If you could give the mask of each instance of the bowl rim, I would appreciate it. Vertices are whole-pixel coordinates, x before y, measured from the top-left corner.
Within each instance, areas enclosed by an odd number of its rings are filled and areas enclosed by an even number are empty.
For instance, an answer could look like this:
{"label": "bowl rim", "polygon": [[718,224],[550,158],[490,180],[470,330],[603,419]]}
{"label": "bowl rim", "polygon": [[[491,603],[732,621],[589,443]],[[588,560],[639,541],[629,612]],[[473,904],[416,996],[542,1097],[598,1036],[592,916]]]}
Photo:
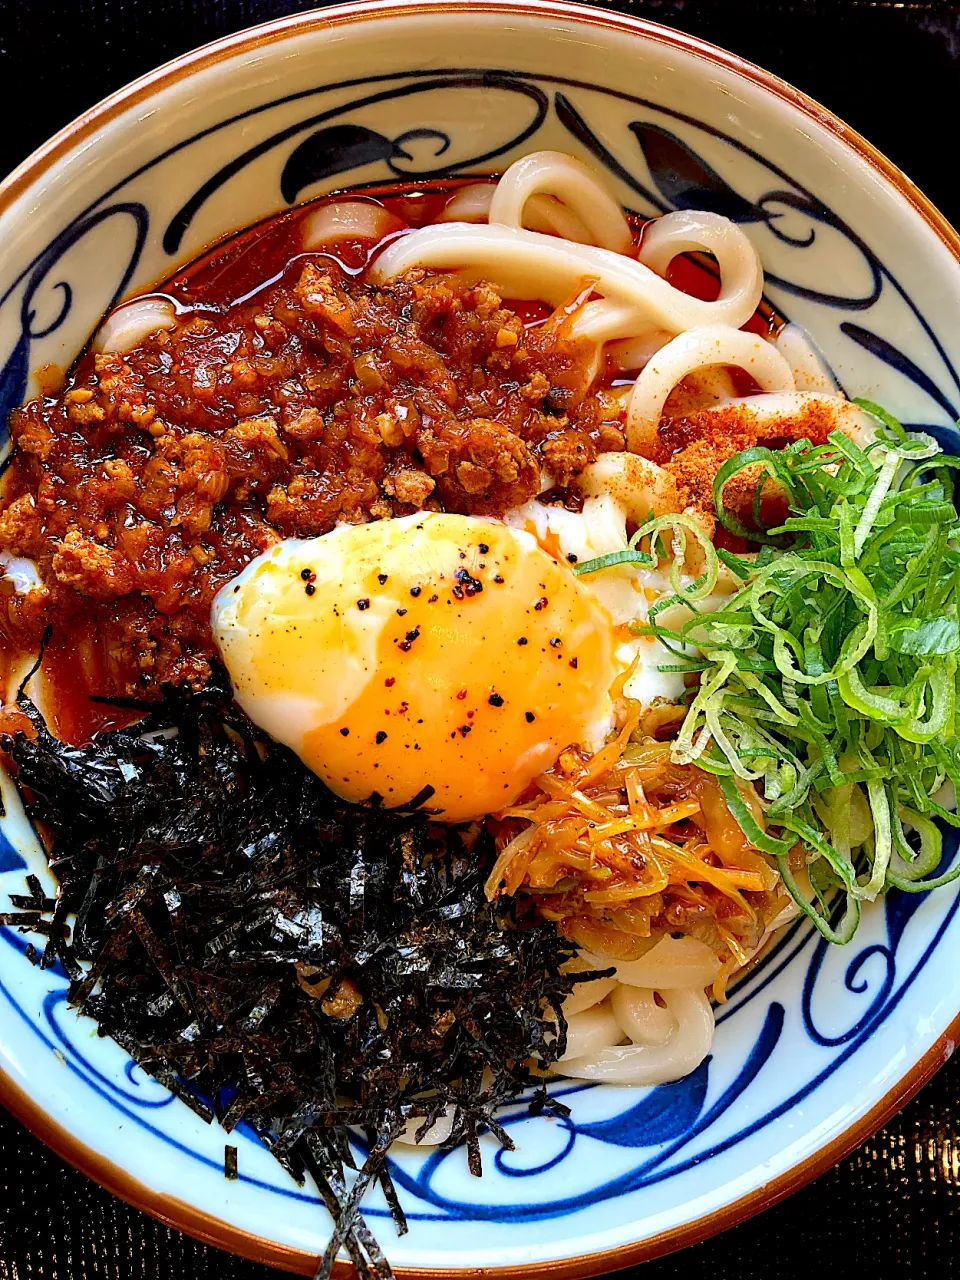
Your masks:
{"label": "bowl rim", "polygon": [[[829,132],[899,192],[960,263],[960,235],[906,174],[854,129],[811,97],[752,62],[697,37],[648,20],[564,0],[355,0],[270,21],[202,45],[139,77],[82,113],[24,160],[0,185],[0,216],[44,174],[102,126],[169,85],[217,63],[307,31],[330,29],[380,18],[484,12],[548,18],[635,35],[722,67],[787,103]],[[816,1153],[768,1183],[708,1215],[635,1243],[557,1260],[478,1269],[395,1267],[398,1280],[458,1280],[466,1275],[501,1280],[580,1280],[646,1261],[705,1240],[778,1203],[837,1163],[889,1121],[951,1057],[960,1033],[960,1011],[947,1029],[902,1078],[863,1116]],[[178,1231],[254,1262],[300,1274],[313,1275],[316,1256],[234,1227],[178,1198],[155,1191],[79,1139],[48,1113],[0,1066],[0,1103],[54,1153],[122,1200]],[[354,1274],[351,1264],[338,1260],[334,1273],[341,1280]]]}

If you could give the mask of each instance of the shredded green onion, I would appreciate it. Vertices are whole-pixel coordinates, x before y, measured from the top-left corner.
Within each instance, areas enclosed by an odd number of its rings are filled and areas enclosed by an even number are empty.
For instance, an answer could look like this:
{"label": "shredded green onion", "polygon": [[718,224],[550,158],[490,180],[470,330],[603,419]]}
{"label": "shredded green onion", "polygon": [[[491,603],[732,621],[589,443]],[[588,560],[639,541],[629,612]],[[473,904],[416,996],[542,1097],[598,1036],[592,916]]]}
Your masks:
{"label": "shredded green onion", "polygon": [[[960,786],[957,685],[960,650],[960,524],[952,488],[960,460],[942,454],[930,436],[908,432],[878,405],[856,402],[877,421],[878,439],[864,449],[836,431],[825,446],[799,440],[778,451],[758,446],[739,453],[720,468],[713,486],[718,521],[730,532],[762,546],[758,557],[713,550],[688,516],[659,517],[637,531],[628,550],[579,565],[577,573],[591,573],[626,560],[652,568],[672,548],[675,554],[670,602],[688,605],[689,618],[674,629],[658,624],[656,609],[636,633],[658,637],[679,654],[700,653],[686,668],[702,675],[673,748],[673,758],[716,774],[730,811],[752,845],[776,859],[784,885],[824,936],[834,942],[849,942],[859,923],[860,905],[893,887],[913,893],[935,888],[960,876],[960,861],[940,875],[941,835],[935,818],[960,825],[933,797],[947,779]],[[789,517],[773,529],[750,527],[723,502],[727,486],[746,471],[756,492],[779,493],[789,505]],[[740,586],[719,611],[697,608],[716,583],[719,562],[728,567]],[[704,569],[693,582],[681,580],[685,532],[702,546]],[[742,787],[755,787],[763,814],[761,822],[744,799]],[[795,874],[804,863],[815,893],[812,902]],[[752,515],[758,524],[759,496]]]}
{"label": "shredded green onion", "polygon": [[[680,601],[692,603],[710,594],[716,586],[719,569],[717,552],[702,526],[688,514],[670,513],[649,520],[633,534],[626,549],[614,552],[577,564],[573,571],[578,577],[617,565],[630,563],[656,569],[662,559],[671,559],[670,584],[675,595],[660,603],[660,607]],[[698,578],[685,583],[683,579],[691,541],[698,545],[704,564]],[[641,550],[640,543],[649,540],[649,551]],[[665,545],[666,533],[672,534],[669,545]]]}

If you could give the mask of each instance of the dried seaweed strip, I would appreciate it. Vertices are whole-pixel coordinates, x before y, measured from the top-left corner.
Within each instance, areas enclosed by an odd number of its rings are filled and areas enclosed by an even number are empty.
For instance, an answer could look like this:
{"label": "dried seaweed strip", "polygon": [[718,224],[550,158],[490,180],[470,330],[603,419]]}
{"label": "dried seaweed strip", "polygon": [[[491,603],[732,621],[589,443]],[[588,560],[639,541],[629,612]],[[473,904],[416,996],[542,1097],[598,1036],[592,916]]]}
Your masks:
{"label": "dried seaweed strip", "polygon": [[381,1163],[377,1178],[399,1237],[408,1233],[409,1228],[406,1216],[399,1199],[397,1191],[386,1160]]}
{"label": "dried seaweed strip", "polygon": [[314,1280],[329,1280],[338,1255],[346,1239],[355,1234],[354,1225],[359,1213],[360,1203],[370,1183],[377,1178],[389,1148],[399,1129],[381,1132],[357,1176],[352,1187],[346,1197],[341,1197],[340,1211],[335,1220],[333,1232],[315,1273]]}
{"label": "dried seaweed strip", "polygon": [[46,897],[42,891],[39,880],[32,875],[27,877],[27,884],[31,891],[29,895],[9,895],[9,900],[14,906],[23,910],[42,912],[51,912],[56,906],[55,900]]}
{"label": "dried seaweed strip", "polygon": [[[305,1134],[302,1146],[304,1162],[319,1189],[332,1219],[336,1221],[347,1193],[341,1166],[332,1158],[316,1131]],[[360,1280],[374,1280],[391,1278],[392,1272],[380,1246],[362,1218],[357,1217],[350,1232],[344,1240],[344,1245],[358,1272]]]}
{"label": "dried seaweed strip", "polygon": [[[170,689],[139,724],[102,735],[91,748],[57,743],[27,702],[37,736],[4,739],[31,820],[46,833],[62,891],[54,901],[34,882],[4,923],[46,935],[48,952],[71,967],[70,998],[147,1071],[207,1120],[218,1118],[228,1131],[244,1121],[297,1181],[310,1173],[336,1225],[320,1274],[327,1274],[341,1244],[363,1277],[385,1280],[390,1268],[358,1210],[367,1185],[379,1181],[400,1232],[406,1224],[384,1159],[391,1141],[409,1119],[423,1116],[425,1130],[451,1107],[454,1142],[466,1142],[471,1170],[480,1173],[479,1134],[486,1131],[511,1144],[494,1111],[532,1087],[535,1109],[563,1113],[523,1064],[531,1053],[546,1063],[554,1059],[557,1043],[544,1006],[556,1007],[574,983],[561,969],[573,952],[550,925],[529,917],[517,899],[487,901],[483,887],[493,859],[492,840],[482,832],[468,850],[458,832],[431,825],[426,814],[349,806],[338,800],[290,752],[262,737],[232,702],[224,685],[210,684],[202,693]],[[358,1131],[366,1135],[369,1155],[358,1174],[349,1138]],[[72,938],[64,928],[69,912],[79,912]]]}
{"label": "dried seaweed strip", "polygon": [[82,953],[89,955],[93,944],[92,939],[88,939],[88,925],[101,891],[101,878],[107,867],[108,861],[102,854],[97,860],[96,865],[88,881],[83,898],[77,909],[76,920],[73,930],[74,944],[79,947]]}
{"label": "dried seaweed strip", "polygon": [[70,913],[70,905],[66,898],[62,897],[57,900],[47,928],[47,942],[40,960],[40,969],[50,969],[60,957],[61,952],[67,953],[70,966],[78,977],[79,971],[72,961],[72,953],[65,948],[68,929],[67,921]]}
{"label": "dried seaweed strip", "polygon": [[[6,926],[17,927],[20,931],[29,930],[40,931],[48,925],[40,913],[31,909],[26,910],[19,910],[12,912],[0,913],[0,926]],[[25,902],[32,902],[30,898],[25,898]],[[43,926],[39,930],[38,926]],[[10,896],[13,901],[13,895]]]}

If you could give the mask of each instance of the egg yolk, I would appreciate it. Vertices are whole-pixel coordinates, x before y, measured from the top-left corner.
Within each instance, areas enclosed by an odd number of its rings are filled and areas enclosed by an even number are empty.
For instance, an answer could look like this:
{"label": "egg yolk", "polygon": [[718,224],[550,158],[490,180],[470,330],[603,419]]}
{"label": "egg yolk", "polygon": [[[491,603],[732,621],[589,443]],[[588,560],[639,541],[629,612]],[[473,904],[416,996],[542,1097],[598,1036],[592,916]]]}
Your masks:
{"label": "egg yolk", "polygon": [[469,820],[507,805],[572,742],[598,747],[611,723],[610,687],[615,675],[612,627],[606,611],[568,569],[545,552],[530,535],[492,521],[442,513],[422,513],[389,521],[340,528],[318,539],[280,541],[223,588],[213,604],[214,633],[241,707],[270,735],[291,747],[338,795],[353,802],[378,801],[389,807],[419,803],[447,821]]}

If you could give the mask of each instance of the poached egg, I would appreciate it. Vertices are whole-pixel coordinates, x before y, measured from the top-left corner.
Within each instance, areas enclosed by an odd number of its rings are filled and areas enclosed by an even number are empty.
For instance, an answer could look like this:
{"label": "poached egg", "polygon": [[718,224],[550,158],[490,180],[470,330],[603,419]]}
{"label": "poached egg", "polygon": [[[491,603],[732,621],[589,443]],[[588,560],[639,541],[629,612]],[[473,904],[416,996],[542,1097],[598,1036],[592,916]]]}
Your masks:
{"label": "poached egg", "polygon": [[614,726],[610,688],[618,672],[612,619],[595,594],[543,548],[532,534],[493,520],[425,511],[385,522],[340,527],[317,539],[279,541],[218,592],[213,605],[213,631],[239,703],[256,724],[291,749],[338,795],[351,802],[381,801],[387,808],[421,803],[445,821],[466,821],[508,806],[572,742],[596,751]]}

